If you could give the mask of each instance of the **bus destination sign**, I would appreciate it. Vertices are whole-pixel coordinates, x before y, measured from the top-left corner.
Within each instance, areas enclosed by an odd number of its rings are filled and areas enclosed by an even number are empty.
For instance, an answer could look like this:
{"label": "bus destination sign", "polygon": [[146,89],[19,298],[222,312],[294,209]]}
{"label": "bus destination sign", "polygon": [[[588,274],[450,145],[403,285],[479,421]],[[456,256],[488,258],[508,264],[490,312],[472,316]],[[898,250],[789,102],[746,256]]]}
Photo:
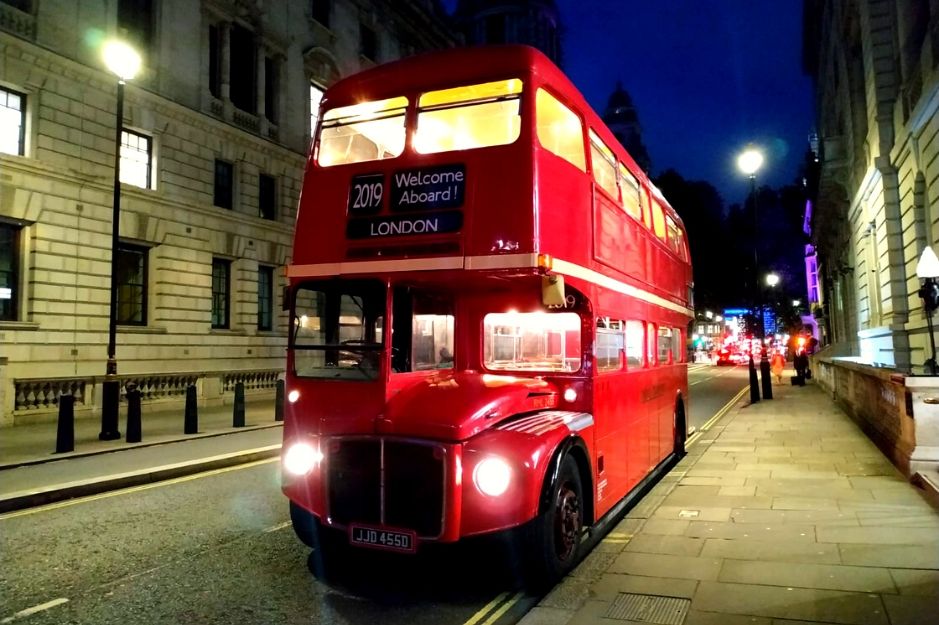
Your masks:
{"label": "bus destination sign", "polygon": [[413,169],[394,172],[391,178],[391,211],[398,212],[427,211],[461,207],[464,202],[466,175],[464,164],[452,164],[443,166]]}
{"label": "bus destination sign", "polygon": [[463,226],[463,214],[459,211],[444,211],[411,216],[376,217],[352,219],[348,221],[346,234],[348,239],[356,239],[377,238],[389,236],[400,236],[457,232]]}

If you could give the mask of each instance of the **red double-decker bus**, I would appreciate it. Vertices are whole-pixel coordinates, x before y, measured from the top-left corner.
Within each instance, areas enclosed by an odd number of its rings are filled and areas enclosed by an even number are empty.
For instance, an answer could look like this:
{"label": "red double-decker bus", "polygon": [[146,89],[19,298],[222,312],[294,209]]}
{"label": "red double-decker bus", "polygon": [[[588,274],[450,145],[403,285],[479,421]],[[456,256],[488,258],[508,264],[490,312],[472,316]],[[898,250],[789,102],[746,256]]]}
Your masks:
{"label": "red double-decker bus", "polygon": [[337,543],[412,553],[425,544],[500,532],[520,541],[535,578],[554,580],[574,566],[589,528],[617,513],[626,499],[684,449],[687,394],[686,328],[691,315],[691,266],[682,222],[562,72],[538,51],[521,45],[450,50],[398,61],[343,79],[326,92],[301,194],[292,263],[288,266],[291,331],[287,360],[287,398],[283,452],[283,484],[297,536],[321,554]]}

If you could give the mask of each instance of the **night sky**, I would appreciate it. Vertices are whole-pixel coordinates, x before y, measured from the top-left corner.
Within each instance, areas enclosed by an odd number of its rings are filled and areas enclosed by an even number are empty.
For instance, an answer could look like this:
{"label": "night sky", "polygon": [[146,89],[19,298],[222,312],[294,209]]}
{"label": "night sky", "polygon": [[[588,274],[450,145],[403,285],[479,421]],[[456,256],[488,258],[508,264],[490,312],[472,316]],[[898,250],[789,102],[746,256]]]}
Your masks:
{"label": "night sky", "polygon": [[[777,187],[795,182],[814,123],[811,81],[801,70],[801,3],[797,0],[661,0],[654,2],[634,0],[556,0],[563,24],[563,69],[598,112],[602,113],[618,79],[634,101],[641,125],[643,140],[651,157],[654,176],[671,167],[687,179],[708,181],[720,190],[726,205],[743,202],[749,187],[745,177],[736,170],[735,157],[750,141],[763,149],[766,160],[756,182]],[[451,10],[456,1],[443,1]]]}

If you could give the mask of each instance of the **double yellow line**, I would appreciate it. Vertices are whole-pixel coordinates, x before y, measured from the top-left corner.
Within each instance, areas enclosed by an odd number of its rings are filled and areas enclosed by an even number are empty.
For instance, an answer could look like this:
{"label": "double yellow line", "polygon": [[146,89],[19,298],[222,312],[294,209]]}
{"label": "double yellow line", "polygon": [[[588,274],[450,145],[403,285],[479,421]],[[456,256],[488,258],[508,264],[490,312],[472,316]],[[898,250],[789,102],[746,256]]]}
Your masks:
{"label": "double yellow line", "polygon": [[524,596],[524,592],[517,592],[513,595],[509,596],[509,592],[503,592],[496,597],[487,604],[466,621],[462,625],[493,625]]}
{"label": "double yellow line", "polygon": [[748,390],[750,386],[745,386],[715,414],[706,422],[686,441],[685,448],[687,449],[694,445],[702,435],[706,431],[712,427],[714,423],[726,414],[743,396]]}

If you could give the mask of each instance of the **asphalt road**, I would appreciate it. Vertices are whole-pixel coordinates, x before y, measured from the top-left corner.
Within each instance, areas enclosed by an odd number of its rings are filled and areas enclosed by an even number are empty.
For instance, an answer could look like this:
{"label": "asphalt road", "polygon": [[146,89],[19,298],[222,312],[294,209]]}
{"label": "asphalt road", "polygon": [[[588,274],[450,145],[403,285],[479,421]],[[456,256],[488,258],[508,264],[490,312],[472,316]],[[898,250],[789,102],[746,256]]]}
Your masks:
{"label": "asphalt road", "polygon": [[[434,551],[412,560],[361,551],[349,552],[326,584],[314,578],[308,570],[308,550],[297,541],[289,525],[286,501],[279,491],[276,461],[261,462],[0,517],[0,623],[56,624],[161,623],[285,623],[415,625],[504,625],[518,620],[538,599],[519,592],[511,571],[513,556],[483,542]],[[699,429],[746,384],[746,367],[692,366],[689,371],[691,425]]]}

